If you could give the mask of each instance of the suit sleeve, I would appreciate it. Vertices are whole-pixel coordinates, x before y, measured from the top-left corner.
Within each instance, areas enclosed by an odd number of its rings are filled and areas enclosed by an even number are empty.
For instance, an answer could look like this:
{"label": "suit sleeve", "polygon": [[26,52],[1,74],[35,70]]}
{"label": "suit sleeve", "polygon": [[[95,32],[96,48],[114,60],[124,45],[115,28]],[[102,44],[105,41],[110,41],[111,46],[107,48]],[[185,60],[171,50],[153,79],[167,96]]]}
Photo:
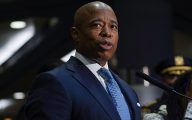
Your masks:
{"label": "suit sleeve", "polygon": [[37,78],[35,83],[32,87],[31,91],[29,92],[25,107],[25,112],[27,119],[28,120],[70,120],[71,115],[72,103],[69,96],[66,92],[63,86],[57,81],[55,77],[49,74],[42,74]]}

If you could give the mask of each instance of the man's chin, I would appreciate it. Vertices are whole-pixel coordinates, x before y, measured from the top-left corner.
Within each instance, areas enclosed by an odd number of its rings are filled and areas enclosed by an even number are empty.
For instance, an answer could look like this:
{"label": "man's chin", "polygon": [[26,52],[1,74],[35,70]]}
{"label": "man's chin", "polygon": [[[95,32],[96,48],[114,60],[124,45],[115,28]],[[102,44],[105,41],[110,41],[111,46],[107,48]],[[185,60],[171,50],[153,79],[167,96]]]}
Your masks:
{"label": "man's chin", "polygon": [[93,56],[93,55],[88,58],[96,62],[106,62],[112,58],[112,54],[110,54],[106,52],[102,52],[98,53],[98,54]]}
{"label": "man's chin", "polygon": [[98,56],[98,61],[102,61],[105,62],[109,61],[112,57],[108,55],[103,55],[99,57]]}

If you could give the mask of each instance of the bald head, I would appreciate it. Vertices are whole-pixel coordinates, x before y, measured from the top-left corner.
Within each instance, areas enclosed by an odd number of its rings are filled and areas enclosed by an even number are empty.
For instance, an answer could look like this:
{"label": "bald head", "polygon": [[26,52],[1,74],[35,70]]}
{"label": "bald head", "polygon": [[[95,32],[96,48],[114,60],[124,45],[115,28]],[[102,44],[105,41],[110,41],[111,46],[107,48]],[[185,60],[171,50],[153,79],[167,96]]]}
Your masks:
{"label": "bald head", "polygon": [[103,9],[103,10],[107,9],[110,10],[115,14],[112,8],[108,5],[102,2],[98,1],[93,1],[95,2],[91,2],[84,5],[79,8],[76,12],[74,18],[74,26],[76,27],[80,27],[84,20],[86,20],[86,18],[88,15],[95,14],[93,13],[97,10],[101,10]]}
{"label": "bald head", "polygon": [[88,58],[98,62],[99,64],[103,66],[109,59],[111,59],[116,50],[118,41],[118,24],[116,16],[114,12],[110,6],[102,2],[97,1],[95,2],[88,3],[79,8],[76,12],[74,18],[74,25],[71,30],[71,34],[73,39],[75,42],[75,46],[77,51]]}

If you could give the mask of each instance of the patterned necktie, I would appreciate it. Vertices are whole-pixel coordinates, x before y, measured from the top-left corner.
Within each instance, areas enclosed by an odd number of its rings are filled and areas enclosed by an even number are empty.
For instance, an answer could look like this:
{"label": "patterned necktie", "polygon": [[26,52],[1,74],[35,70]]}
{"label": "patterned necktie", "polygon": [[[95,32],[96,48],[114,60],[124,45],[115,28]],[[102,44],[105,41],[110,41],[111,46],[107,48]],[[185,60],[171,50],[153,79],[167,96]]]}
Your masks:
{"label": "patterned necktie", "polygon": [[120,116],[121,120],[131,120],[130,115],[129,109],[124,97],[122,94],[118,85],[114,79],[112,75],[109,70],[105,69],[106,68],[102,68],[98,70],[98,74],[102,77],[104,78],[107,88],[109,94],[111,95],[112,99],[113,102]]}

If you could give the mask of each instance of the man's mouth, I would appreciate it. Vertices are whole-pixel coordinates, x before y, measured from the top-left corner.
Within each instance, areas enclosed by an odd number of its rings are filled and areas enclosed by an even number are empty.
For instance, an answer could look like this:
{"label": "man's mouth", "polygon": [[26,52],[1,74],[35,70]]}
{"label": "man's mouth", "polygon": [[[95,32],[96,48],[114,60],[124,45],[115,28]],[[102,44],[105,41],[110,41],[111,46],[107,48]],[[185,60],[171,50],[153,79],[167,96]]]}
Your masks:
{"label": "man's mouth", "polygon": [[104,40],[104,41],[100,43],[100,47],[104,50],[110,50],[112,47],[112,43],[108,40]]}

